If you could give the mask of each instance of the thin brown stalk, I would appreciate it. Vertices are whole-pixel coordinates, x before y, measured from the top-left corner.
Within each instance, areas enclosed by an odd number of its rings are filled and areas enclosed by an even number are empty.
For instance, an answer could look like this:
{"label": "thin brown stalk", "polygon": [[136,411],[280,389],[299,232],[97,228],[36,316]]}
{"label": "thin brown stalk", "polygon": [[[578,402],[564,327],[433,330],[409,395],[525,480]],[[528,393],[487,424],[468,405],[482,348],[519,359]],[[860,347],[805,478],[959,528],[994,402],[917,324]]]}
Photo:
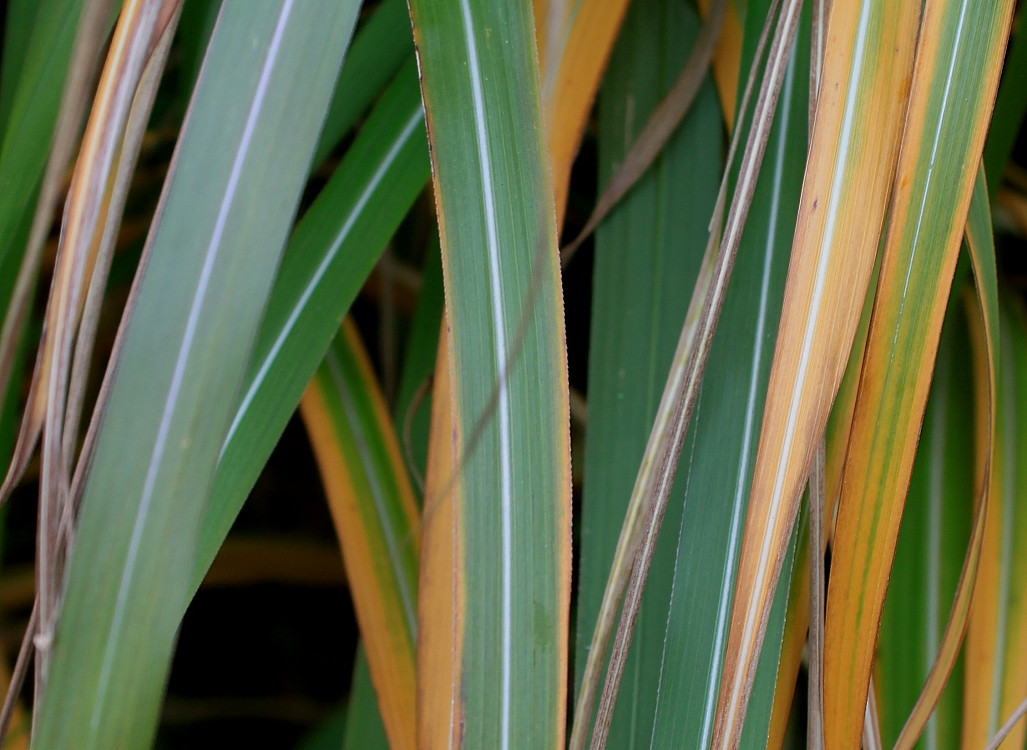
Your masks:
{"label": "thin brown stalk", "polygon": [[[710,235],[700,266],[678,346],[679,353],[694,346],[695,331],[702,301],[707,294],[721,237],[728,177],[742,129],[738,126],[732,135],[724,173],[709,226]],[[616,608],[627,584],[628,574],[623,562],[627,537],[623,529],[604,594],[603,603],[599,613],[590,651],[598,649],[605,654],[613,627]],[[590,658],[586,664],[582,687],[576,704],[571,742],[572,747],[583,747],[586,738],[584,732],[590,717],[581,712],[586,705],[590,712],[598,684],[602,659]],[[779,0],[774,0],[768,9],[768,15],[762,28],[739,108],[739,113],[747,112],[749,99],[754,88],[765,49],[779,5]],[[641,510],[630,505],[624,527],[635,526],[639,519],[631,514]],[[564,264],[570,258],[564,254]]]}
{"label": "thin brown stalk", "polygon": [[992,739],[984,750],[997,750],[1016,725],[1027,713],[1027,698],[1025,698],[1006,720]]}
{"label": "thin brown stalk", "polygon": [[[140,99],[137,95],[155,48],[154,40],[161,37],[176,18],[181,0],[133,0],[124,6],[111,46],[70,189],[53,287],[47,311],[48,348],[46,378],[46,414],[44,423],[37,551],[37,597],[39,624],[36,640],[36,697],[45,689],[46,674],[59,604],[70,517],[70,446],[74,445],[74,435],[66,438],[65,425],[77,426],[82,389],[69,387],[73,370],[84,378],[93,342],[103,288],[130,176],[155,88],[153,79]],[[77,356],[75,350],[76,328],[83,327]],[[167,43],[157,46],[166,54]],[[137,102],[144,106],[132,113]]]}
{"label": "thin brown stalk", "polygon": [[[624,599],[624,609],[620,617],[601,699],[592,733],[591,748],[604,747],[607,738],[615,699],[627,653],[628,637],[634,623],[628,622],[625,613],[638,607],[632,595],[640,600],[641,590],[629,590],[629,582],[638,580],[643,562],[639,556],[644,531],[653,529],[646,515],[654,493],[668,493],[674,476],[667,476],[668,464],[666,435],[673,441],[680,433],[682,439],[676,447],[675,458],[679,453],[689,415],[684,414],[687,403],[687,373],[693,367],[697,346],[698,326],[706,311],[717,263],[720,229],[715,209],[716,228],[709,239],[671,367],[670,380],[665,388],[621,532],[598,616],[575,710],[570,746],[571,750],[581,750],[584,746],[601,670],[610,642],[617,606]],[[630,556],[631,568],[624,567]]]}
{"label": "thin brown stalk", "polygon": [[[162,6],[151,47],[150,56],[136,91],[125,128],[124,139],[118,149],[117,165],[110,183],[111,195],[97,254],[97,259],[90,281],[76,341],[71,373],[68,400],[65,412],[63,452],[65,456],[72,456],[77,442],[89,367],[92,361],[99,318],[125,202],[152,107],[171,45],[182,1],[176,0]],[[60,549],[65,558],[73,541],[73,524],[77,507],[76,496],[73,490],[63,507]]]}
{"label": "thin brown stalk", "polygon": [[37,629],[38,617],[38,606],[34,604],[12,673],[7,692],[0,710],[0,748],[4,747],[19,695],[29,668],[33,651],[33,640]]}
{"label": "thin brown stalk", "polygon": [[571,736],[571,750],[583,749],[601,667],[605,659],[617,603],[623,598],[622,610],[592,734],[591,749],[604,748],[629,644],[678,460],[693,408],[764,154],[781,87],[796,36],[801,0],[788,0],[781,10],[740,168],[733,198],[708,282],[702,272],[685,321],[629,505],[604,595],[586,666]]}
{"label": "thin brown stalk", "polygon": [[588,220],[578,236],[561,250],[561,262],[566,265],[580,246],[653,163],[691,106],[708,71],[723,23],[728,0],[713,0],[692,52],[671,90],[658,106],[600,196]]}
{"label": "thin brown stalk", "polygon": [[[768,7],[766,16],[754,53],[744,90],[738,106],[737,121],[731,136],[725,162],[729,166],[734,164],[742,133],[741,122],[748,110],[751,97],[754,90],[764,53],[779,9],[780,0],[773,0]],[[715,225],[719,226],[723,219],[723,214],[731,173],[730,168],[726,168],[723,173],[719,187],[714,212],[708,227],[711,235],[718,233]]]}
{"label": "thin brown stalk", "polygon": [[[64,428],[64,454],[71,457],[77,441],[82,411],[85,386],[94,348],[97,326],[125,202],[153,103],[170,47],[181,2],[170,3],[173,16],[163,24],[158,23],[150,57],[138,85],[125,127],[123,141],[118,148],[116,163],[108,188],[110,192],[108,211],[104,217],[95,267],[92,273],[76,341]],[[165,5],[162,12],[169,8]]]}
{"label": "thin brown stalk", "polygon": [[829,16],[830,0],[813,0],[812,11],[811,39],[810,90],[809,115],[809,131],[812,135],[816,106],[816,100],[819,92],[823,69],[824,53],[824,47],[826,39],[827,21]]}
{"label": "thin brown stalk", "polygon": [[[44,173],[34,216],[22,261],[0,333],[0,393],[7,392],[24,325],[37,285],[45,242],[50,230],[67,169],[76,148],[109,29],[112,0],[93,0],[83,9],[71,58],[68,77],[62,97],[49,158]],[[42,411],[39,407],[42,397],[42,388],[37,367],[26,411],[7,472],[0,490],[0,505],[4,502],[21,478],[34,450],[42,425]]]}

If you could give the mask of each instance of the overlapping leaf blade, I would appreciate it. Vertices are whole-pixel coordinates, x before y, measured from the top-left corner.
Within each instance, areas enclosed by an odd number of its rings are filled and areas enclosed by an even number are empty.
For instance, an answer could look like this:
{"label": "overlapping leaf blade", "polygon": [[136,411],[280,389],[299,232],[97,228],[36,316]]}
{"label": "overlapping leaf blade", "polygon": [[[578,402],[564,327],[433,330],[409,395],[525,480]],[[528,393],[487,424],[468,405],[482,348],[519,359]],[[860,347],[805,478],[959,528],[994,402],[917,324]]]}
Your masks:
{"label": "overlapping leaf blade", "polygon": [[[731,519],[743,514],[775,323],[779,306],[791,227],[785,217],[796,208],[805,147],[806,78],[794,64],[786,80],[781,104],[715,343],[667,519],[666,533],[657,552],[611,734],[612,746],[708,746],[724,635],[730,596],[738,540]],[[699,208],[695,190],[707,164],[707,199],[715,198],[717,167],[709,158],[717,106],[708,88],[658,163],[602,227],[598,236],[586,481],[579,621],[579,650],[588,645],[591,618],[587,618],[590,581],[597,604],[606,568],[590,558],[609,559],[655,406],[655,393],[668,363],[687,303],[667,287],[663,294],[652,294],[666,284],[679,285],[696,273],[667,266],[689,262],[686,254],[675,248],[689,237],[681,228],[672,233],[661,223],[660,200],[671,202],[675,222],[693,217],[694,249],[705,242],[705,222],[701,215],[683,214],[673,180],[688,181],[690,212]],[[661,14],[680,19],[682,11],[672,4],[635,4],[614,60],[603,109],[614,162],[624,139],[624,110],[639,112],[638,81],[655,66],[645,59],[662,53],[651,48],[656,29],[674,29]],[[764,709],[755,712],[746,737],[764,738],[776,664],[775,648],[769,648]],[[745,65],[750,63],[768,7],[750,9]],[[662,321],[665,340],[637,338],[637,330],[659,330]],[[610,482],[618,465],[626,485]],[[656,236],[648,238],[641,228],[652,226]],[[779,632],[782,616],[774,617]],[[795,59],[809,57],[803,49]]]}
{"label": "overlapping leaf blade", "polygon": [[[713,748],[737,748],[772,598],[817,445],[821,440],[830,405],[837,390],[855,332],[873,262],[897,145],[915,36],[916,6],[866,0],[859,3],[833,3],[830,30],[833,45],[828,45],[803,188],[755,466],[717,712]],[[879,128],[862,127],[863,121],[879,123]]]}
{"label": "overlapping leaf blade", "polygon": [[198,585],[318,365],[349,306],[383,248],[429,177],[421,104],[418,95],[415,69],[412,60],[393,82],[342,163],[295,230],[286,249],[257,339],[243,394],[221,453],[211,501],[205,513],[198,551],[194,585]]}
{"label": "overlapping leaf blade", "polygon": [[[147,257],[125,327],[84,490],[81,515],[42,705],[38,709],[34,747],[141,748],[151,743],[176,631],[188,596],[199,523],[260,318],[356,14],[356,3],[325,7],[284,0],[255,7],[241,1],[224,4],[148,245]],[[293,85],[302,74],[305,86]]]}
{"label": "overlapping leaf blade", "polygon": [[[1006,415],[1005,429],[998,438],[998,448],[1003,455],[1007,509],[1002,522],[1009,525],[1003,536],[1007,543],[1002,550],[1008,572],[1002,594],[1006,597],[1004,653],[1004,671],[999,702],[999,722],[1005,721],[1027,694],[1027,569],[1022,563],[1027,542],[1027,505],[1023,501],[1027,484],[1027,442],[1024,438],[1024,426],[1027,420],[1027,315],[1021,303],[1011,298],[1005,305],[1001,340],[1005,343],[1000,367],[1001,379],[1001,409]],[[1009,747],[1016,748],[1023,745],[1027,736],[1027,725],[1020,722],[1006,740]]]}
{"label": "overlapping leaf blade", "polygon": [[[434,691],[438,702],[459,695],[456,707],[422,705],[422,713],[441,713],[419,741],[428,748],[455,742],[467,747],[554,747],[563,743],[570,577],[570,476],[566,366],[552,195],[546,166],[531,11],[526,5],[462,0],[415,0],[411,5],[432,154],[447,300],[447,323],[453,339],[447,363],[453,377],[452,405],[458,443],[426,503],[421,597],[432,596],[424,581],[435,577],[444,597],[437,609],[422,599],[421,644],[421,696]],[[440,519],[455,518],[460,536],[451,564],[432,556],[432,533],[448,534],[450,527],[434,529]],[[460,684],[453,685],[444,672],[425,673],[426,658],[447,659]],[[435,425],[449,424],[436,395]],[[464,622],[454,632],[452,615]],[[446,730],[460,728],[457,741]]]}
{"label": "overlapping leaf blade", "polygon": [[967,307],[970,332],[974,390],[974,457],[977,486],[967,548],[945,628],[938,644],[936,657],[916,703],[895,743],[896,750],[910,750],[927,727],[931,713],[944,692],[947,680],[958,659],[973,598],[973,588],[983,545],[989,501],[989,487],[993,470],[994,431],[997,420],[999,317],[999,297],[991,218],[983,170],[978,170],[965,225],[966,245],[974,275],[976,295]]}
{"label": "overlapping leaf blade", "polygon": [[891,215],[846,459],[833,548],[825,633],[825,730],[829,747],[858,747],[877,628],[943,316],[993,102],[1012,5],[1001,1],[981,4],[954,2],[927,3],[895,185]]}
{"label": "overlapping leaf blade", "polygon": [[409,17],[404,0],[384,0],[358,31],[355,36],[345,64],[339,76],[314,158],[315,165],[323,160],[338,143],[339,139],[350,130],[376,96],[381,93],[413,54]]}
{"label": "overlapping leaf blade", "polygon": [[[962,748],[986,744],[1027,693],[1027,674],[1023,666],[1025,628],[1023,566],[1016,563],[1023,558],[1024,534],[1022,441],[1023,413],[1023,368],[1025,359],[1024,314],[1022,303],[1010,295],[1003,300],[1001,312],[1000,354],[995,439],[988,512],[965,645],[967,663],[963,697]],[[1020,747],[1023,743],[1026,727],[1019,725],[1001,747]]]}
{"label": "overlapping leaf blade", "polygon": [[303,397],[301,411],[315,451],[346,566],[348,580],[385,726],[393,748],[415,748],[415,671],[417,562],[419,551],[419,528],[413,493],[383,400],[354,324],[347,318]]}
{"label": "overlapping leaf blade", "polygon": [[[882,619],[875,671],[875,678],[883,742],[892,746],[910,713],[937,654],[967,544],[971,510],[975,492],[973,452],[968,450],[967,436],[973,434],[973,391],[968,364],[971,355],[962,298],[958,295],[951,301],[939,347],[931,392],[927,406]],[[941,705],[927,727],[922,745],[927,750],[959,747],[962,679],[961,671],[953,674]]]}
{"label": "overlapping leaf blade", "polygon": [[[681,293],[697,275],[705,246],[721,170],[720,148],[722,132],[715,92],[707,81],[687,117],[653,165],[598,230],[596,240],[589,378],[589,429],[586,437],[584,495],[580,519],[581,543],[575,664],[580,682],[624,514],[688,304],[687,295]],[[678,3],[661,0],[641,0],[630,7],[605,79],[599,107],[600,185],[609,179],[675,78],[697,37],[699,18]],[[673,575],[674,535],[668,532],[656,556],[649,597],[644,604],[609,738],[614,747],[636,747],[650,740],[655,713],[667,607]],[[667,530],[679,526],[684,480],[679,480],[667,517]],[[681,187],[686,181],[692,187],[684,201]]]}

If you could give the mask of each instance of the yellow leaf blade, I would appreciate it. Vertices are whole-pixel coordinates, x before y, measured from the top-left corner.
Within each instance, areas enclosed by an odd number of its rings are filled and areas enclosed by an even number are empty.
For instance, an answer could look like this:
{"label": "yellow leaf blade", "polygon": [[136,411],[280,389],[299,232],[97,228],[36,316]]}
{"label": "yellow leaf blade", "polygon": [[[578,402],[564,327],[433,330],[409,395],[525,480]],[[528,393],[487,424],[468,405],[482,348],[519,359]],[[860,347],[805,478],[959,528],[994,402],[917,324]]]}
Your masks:
{"label": "yellow leaf blade", "polygon": [[314,449],[341,549],[356,613],[386,732],[394,749],[416,747],[415,611],[416,594],[413,589],[419,544],[417,513],[412,491],[385,405],[355,326],[347,319],[299,405]]}
{"label": "yellow leaf blade", "polygon": [[[862,2],[833,4],[823,78],[786,289],[757,458],[718,707],[713,748],[736,748],[773,593],[817,440],[821,437],[852,343],[872,266],[898,142],[897,126],[904,108],[917,13],[913,3]],[[878,123],[873,129],[860,126],[862,122]]]}
{"label": "yellow leaf blade", "polygon": [[[724,18],[722,30],[715,49],[712,64],[713,79],[720,99],[725,122],[728,132],[733,130],[740,72],[743,36],[742,22],[734,4],[729,4]],[[708,15],[712,0],[699,0],[699,8],[704,17]]]}
{"label": "yellow leaf blade", "polygon": [[[542,91],[542,104],[547,126],[547,147],[553,179],[558,227],[565,213],[571,168],[578,151],[591,108],[604,70],[628,5],[628,0],[581,0],[572,18],[565,21],[562,29],[541,28],[539,49],[559,52],[553,58],[543,58],[545,76]],[[559,38],[553,45],[546,45],[546,35],[561,32],[566,36],[561,46]],[[536,19],[545,10],[536,10]]]}
{"label": "yellow leaf blade", "polygon": [[452,401],[454,394],[450,373],[452,360],[447,327],[444,320],[435,373],[425,497],[435,502],[425,508],[422,532],[422,553],[419,582],[418,701],[418,747],[427,750],[458,747],[461,718],[461,665],[465,603],[462,556],[462,523],[456,498],[460,490],[460,478],[455,472],[459,457],[460,427]]}
{"label": "yellow leaf blade", "polygon": [[945,309],[998,78],[1012,4],[1004,0],[982,4],[953,0],[926,3],[892,204],[891,215],[844,469],[827,603],[825,705],[827,746],[852,749],[859,746],[876,636]]}

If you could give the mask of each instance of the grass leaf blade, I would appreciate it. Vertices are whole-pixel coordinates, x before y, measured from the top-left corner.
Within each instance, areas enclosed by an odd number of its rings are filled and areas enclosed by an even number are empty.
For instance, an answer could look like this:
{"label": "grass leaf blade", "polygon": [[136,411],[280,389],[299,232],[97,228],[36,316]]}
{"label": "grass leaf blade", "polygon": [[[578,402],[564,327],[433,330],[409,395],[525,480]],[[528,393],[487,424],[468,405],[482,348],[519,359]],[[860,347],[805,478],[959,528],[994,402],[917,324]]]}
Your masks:
{"label": "grass leaf blade", "polygon": [[412,489],[383,400],[354,324],[348,318],[306,391],[300,409],[310,435],[328,497],[347,570],[347,577],[383,719],[392,748],[415,748],[415,671],[417,562],[419,550],[418,520]]}
{"label": "grass leaf blade", "polygon": [[[569,414],[562,308],[552,195],[546,167],[531,10],[525,5],[463,0],[413,0],[411,6],[432,155],[451,343],[447,353],[453,376],[453,408],[460,441],[450,478],[442,480],[439,497],[427,497],[426,516],[433,515],[433,503],[450,503],[458,520],[460,557],[455,570],[422,568],[422,576],[459,581],[465,601],[457,615],[466,618],[459,647],[460,744],[471,748],[556,747],[563,743],[570,577],[570,503]],[[437,618],[421,622],[421,636],[431,643],[430,629],[452,627],[444,609]],[[422,685],[440,679],[421,670]]]}
{"label": "grass leaf blade", "polygon": [[[70,563],[62,612],[53,646],[53,658],[33,743],[37,748],[143,748],[151,743],[175,634],[187,599],[199,522],[263,307],[300,193],[333,83],[356,17],[356,3],[329,8],[285,0],[255,7],[243,2],[226,2],[209,50],[151,237],[147,262],[141,273],[84,488],[80,523]],[[292,85],[301,72],[308,86]]]}
{"label": "grass leaf blade", "polygon": [[296,227],[286,249],[262,321],[242,396],[221,452],[210,504],[204,514],[193,584],[197,587],[221,544],[339,326],[344,315],[383,248],[427,180],[429,171],[415,68],[412,60],[393,82],[328,184]]}
{"label": "grass leaf blade", "polygon": [[[817,443],[821,439],[830,404],[838,387],[857,324],[872,266],[892,173],[915,36],[916,7],[879,0],[833,4],[829,32],[836,44],[827,51],[772,369],[770,377],[739,568],[713,745],[718,750],[737,748],[762,643],[764,625]],[[863,128],[859,122],[892,123],[892,127]],[[867,151],[876,154],[874,161],[855,158]]]}
{"label": "grass leaf blade", "polygon": [[984,4],[941,0],[926,4],[895,184],[891,214],[846,458],[834,540],[826,626],[825,727],[828,746],[842,748],[859,746],[878,623],[943,319],[995,92],[1012,8],[1009,0],[998,0]]}

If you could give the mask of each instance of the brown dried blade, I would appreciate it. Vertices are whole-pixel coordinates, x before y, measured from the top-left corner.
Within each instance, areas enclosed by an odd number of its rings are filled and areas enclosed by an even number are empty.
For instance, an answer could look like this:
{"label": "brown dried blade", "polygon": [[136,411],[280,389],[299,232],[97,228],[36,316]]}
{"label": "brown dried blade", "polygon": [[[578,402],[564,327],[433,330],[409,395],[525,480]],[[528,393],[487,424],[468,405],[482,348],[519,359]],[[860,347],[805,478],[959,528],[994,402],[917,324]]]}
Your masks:
{"label": "brown dried blade", "polygon": [[[82,321],[84,338],[79,349],[86,363],[95,333],[96,317],[130,176],[156,86],[154,78],[142,96],[137,96],[146,68],[154,60],[157,74],[162,67],[181,0],[137,0],[125,4],[111,45],[69,193],[55,278],[47,312],[49,367],[45,380],[46,414],[43,430],[43,448],[37,548],[37,603],[40,618],[34,644],[40,652],[36,662],[36,696],[44,688],[49,649],[55,625],[67,546],[65,529],[70,519],[70,455],[64,451],[76,441],[64,439],[66,421],[77,427],[81,390],[69,394],[76,329]],[[90,317],[83,319],[86,285],[91,276]],[[75,400],[70,418],[67,412],[70,394]],[[125,132],[131,122],[136,132]],[[83,376],[85,366],[80,364],[78,369]],[[142,108],[132,114],[137,102]]]}
{"label": "brown dried blade", "polygon": [[[78,137],[87,108],[109,28],[112,0],[94,0],[84,8],[72,54],[68,78],[63,94],[48,162],[45,170],[25,252],[0,333],[0,394],[7,391],[26,316],[36,289],[45,241],[52,225],[54,210],[59,199],[64,176],[78,142]],[[43,402],[44,387],[40,367],[37,363],[25,413],[9,467],[0,489],[0,505],[4,502],[20,479],[30,459],[42,428],[45,406]]]}
{"label": "brown dried blade", "polygon": [[1025,698],[1003,724],[995,735],[991,740],[985,750],[997,750],[1016,725],[1027,713],[1027,698]]}
{"label": "brown dried blade", "polygon": [[575,239],[561,250],[561,262],[566,265],[583,242],[631,188],[654,161],[689,109],[708,71],[719,36],[727,6],[727,0],[714,0],[698,36],[694,49],[670,91],[649,119],[645,127],[605,188],[584,227]]}

